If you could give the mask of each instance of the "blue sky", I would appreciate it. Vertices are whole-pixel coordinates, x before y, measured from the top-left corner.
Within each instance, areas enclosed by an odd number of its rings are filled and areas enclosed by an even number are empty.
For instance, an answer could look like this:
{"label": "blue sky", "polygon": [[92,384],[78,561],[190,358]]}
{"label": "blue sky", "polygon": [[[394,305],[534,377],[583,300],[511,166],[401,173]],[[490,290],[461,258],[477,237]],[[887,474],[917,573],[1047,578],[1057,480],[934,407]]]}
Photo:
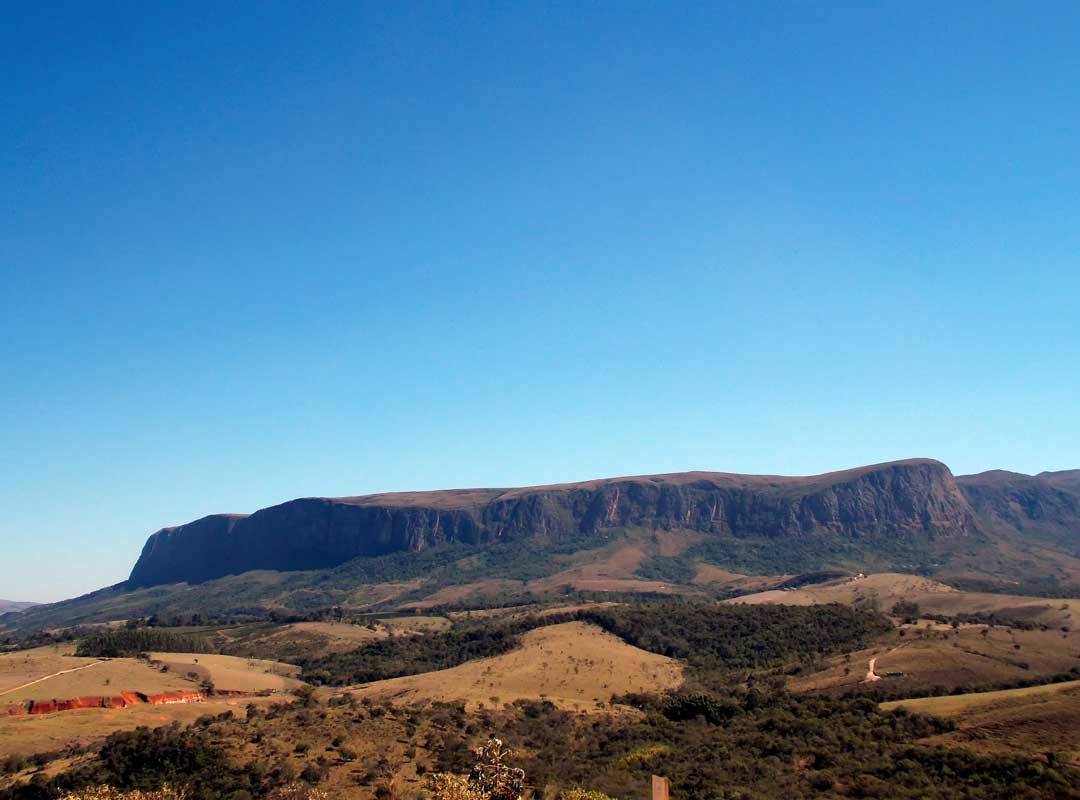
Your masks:
{"label": "blue sky", "polygon": [[0,421],[0,597],[53,601],[124,579],[149,532],[217,511],[249,511],[297,496],[477,485],[515,485],[688,469],[805,474],[910,456],[938,457],[959,473],[999,467],[1027,472],[1080,466],[1080,48],[1080,7],[1070,3],[475,3],[179,4],[13,4],[0,31]]}

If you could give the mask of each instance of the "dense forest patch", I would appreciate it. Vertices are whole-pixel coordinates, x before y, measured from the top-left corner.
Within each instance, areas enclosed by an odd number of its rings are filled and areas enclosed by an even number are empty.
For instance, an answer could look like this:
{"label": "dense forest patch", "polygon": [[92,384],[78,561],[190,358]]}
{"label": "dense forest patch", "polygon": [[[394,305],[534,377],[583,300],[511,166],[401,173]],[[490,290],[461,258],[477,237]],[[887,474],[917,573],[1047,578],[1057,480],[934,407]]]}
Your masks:
{"label": "dense forest patch", "polygon": [[689,666],[700,671],[763,668],[786,662],[806,660],[863,646],[873,638],[893,629],[891,622],[879,613],[837,604],[810,606],[752,605],[724,605],[679,601],[664,601],[585,610],[580,613],[581,618],[594,623],[641,649],[667,656],[686,660]]}
{"label": "dense forest patch", "polygon": [[82,657],[101,657],[110,658],[133,657],[146,652],[205,653],[217,653],[216,647],[203,637],[178,633],[150,628],[137,628],[95,633],[86,636],[79,641],[75,655]]}
{"label": "dense forest patch", "polygon": [[450,631],[414,636],[402,636],[370,643],[349,652],[300,661],[307,681],[333,685],[357,684],[454,667],[472,659],[500,655],[520,645],[520,634],[538,627],[577,620],[593,623],[643,650],[682,660],[699,673],[758,668],[817,659],[821,656],[860,646],[893,628],[888,619],[874,612],[837,605],[799,607],[764,605],[729,605],[684,601],[658,601],[529,617],[502,623],[462,621]]}

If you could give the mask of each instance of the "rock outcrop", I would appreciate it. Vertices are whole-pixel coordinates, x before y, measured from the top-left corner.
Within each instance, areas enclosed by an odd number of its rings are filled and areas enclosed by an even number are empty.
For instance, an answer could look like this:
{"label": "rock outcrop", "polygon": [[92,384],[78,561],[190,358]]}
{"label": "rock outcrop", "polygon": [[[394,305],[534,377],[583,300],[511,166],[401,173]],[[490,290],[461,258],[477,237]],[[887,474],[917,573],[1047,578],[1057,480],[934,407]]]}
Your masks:
{"label": "rock outcrop", "polygon": [[612,479],[519,489],[487,489],[372,495],[362,497],[297,499],[250,515],[215,515],[155,533],[149,538],[128,582],[132,586],[201,581],[252,570],[299,570],[331,567],[357,557],[421,550],[450,542],[477,544],[539,536],[554,542],[570,537],[602,536],[605,530],[624,527],[683,529],[733,537],[792,537],[827,536],[866,540],[918,537],[930,541],[966,536],[977,530],[975,514],[949,469],[938,461],[919,459],[872,466],[811,477],[755,476],[700,472]]}
{"label": "rock outcrop", "polygon": [[58,700],[31,700],[20,703],[7,705],[0,709],[0,716],[18,716],[37,715],[85,709],[121,709],[140,704],[161,705],[181,704],[202,702],[207,698],[203,692],[193,691],[175,691],[152,694],[130,691],[123,691],[119,695],[107,696],[87,696]]}

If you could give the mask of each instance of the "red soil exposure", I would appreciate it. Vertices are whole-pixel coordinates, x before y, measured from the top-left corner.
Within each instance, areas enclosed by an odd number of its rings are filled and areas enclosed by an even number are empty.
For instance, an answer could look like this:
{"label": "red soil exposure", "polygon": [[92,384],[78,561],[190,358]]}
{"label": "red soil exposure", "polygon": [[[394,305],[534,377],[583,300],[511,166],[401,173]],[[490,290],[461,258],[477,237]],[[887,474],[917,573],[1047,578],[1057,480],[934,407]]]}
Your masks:
{"label": "red soil exposure", "polygon": [[117,696],[88,696],[62,700],[40,701],[29,701],[19,704],[8,705],[0,709],[0,714],[7,716],[16,716],[33,715],[92,708],[121,709],[134,705],[146,703],[156,705],[201,702],[207,697],[204,693],[195,691],[179,691],[148,695],[140,692],[126,691]]}
{"label": "red soil exposure", "polygon": [[158,705],[197,702],[202,702],[206,696],[203,692],[187,691],[177,691],[175,692],[167,692],[151,695],[141,695],[141,697],[145,697],[145,701],[153,705]]}

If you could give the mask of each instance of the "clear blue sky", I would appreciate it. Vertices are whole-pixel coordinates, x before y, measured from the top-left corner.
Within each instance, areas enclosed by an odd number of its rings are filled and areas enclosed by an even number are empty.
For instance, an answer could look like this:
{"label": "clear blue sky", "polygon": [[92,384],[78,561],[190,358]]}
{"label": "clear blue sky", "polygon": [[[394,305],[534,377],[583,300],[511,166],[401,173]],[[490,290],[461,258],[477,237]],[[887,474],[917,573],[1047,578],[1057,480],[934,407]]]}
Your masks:
{"label": "clear blue sky", "polygon": [[335,3],[7,4],[0,33],[0,597],[52,601],[124,579],[149,532],[216,511],[248,511],[298,496],[476,485],[515,485],[688,469],[804,474],[903,457],[936,456],[959,473],[998,467],[1028,472],[1080,466],[1080,14],[1076,3],[751,3]]}

